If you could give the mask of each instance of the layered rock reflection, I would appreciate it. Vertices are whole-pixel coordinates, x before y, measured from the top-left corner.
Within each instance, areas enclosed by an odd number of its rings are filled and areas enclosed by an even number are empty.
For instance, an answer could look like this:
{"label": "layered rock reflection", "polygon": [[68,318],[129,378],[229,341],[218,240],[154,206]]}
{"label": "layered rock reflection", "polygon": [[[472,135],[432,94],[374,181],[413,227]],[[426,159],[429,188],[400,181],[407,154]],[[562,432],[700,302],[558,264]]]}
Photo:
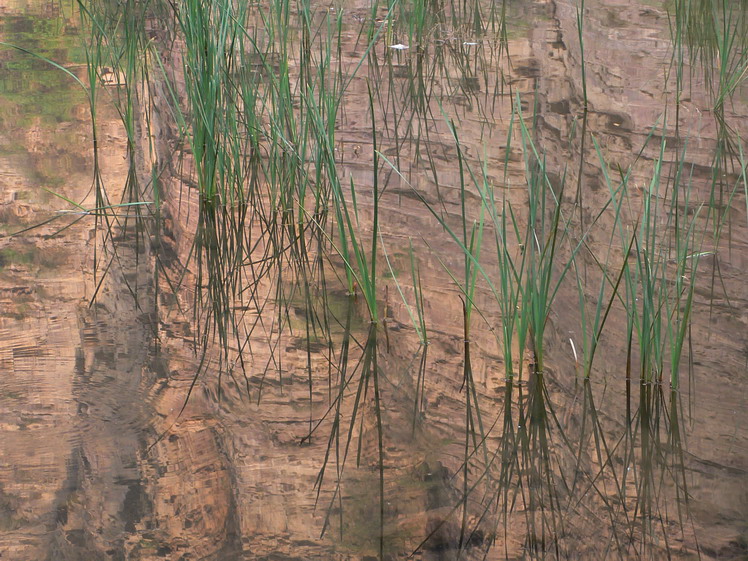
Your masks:
{"label": "layered rock reflection", "polygon": [[[162,197],[159,216],[118,222],[112,230],[85,214],[59,216],[66,199],[94,209],[90,121],[85,96],[74,83],[58,83],[59,71],[4,50],[0,196],[0,335],[1,340],[0,555],[3,559],[352,559],[608,559],[741,559],[748,549],[745,365],[748,295],[744,279],[748,240],[742,193],[715,202],[708,188],[716,169],[727,194],[741,179],[740,163],[715,153],[725,134],[701,68],[686,65],[690,94],[675,107],[668,11],[659,7],[590,1],[585,4],[582,63],[576,3],[560,0],[505,4],[507,29],[489,5],[470,23],[446,19],[406,50],[389,48],[407,39],[395,24],[367,54],[361,31],[372,12],[368,5],[344,5],[339,66],[350,81],[336,124],[336,157],[341,180],[356,186],[358,227],[369,235],[373,222],[372,119],[378,136],[382,262],[379,301],[383,322],[371,328],[361,292],[347,294],[341,259],[318,259],[313,246],[307,270],[281,259],[271,275],[263,222],[248,222],[252,250],[239,275],[247,287],[232,309],[236,335],[222,349],[195,311],[199,276],[191,253],[202,210],[191,153],[168,109],[173,93],[155,73],[139,102],[156,108],[138,130],[146,138],[137,157],[142,192]],[[657,380],[639,384],[638,361],[619,301],[612,305],[589,381],[583,379],[580,298],[594,307],[601,280],[600,256],[610,253],[611,286],[626,254],[611,247],[610,191],[603,178],[631,171],[632,201],[643,201],[656,164],[674,178],[677,156],[685,148],[687,175],[704,227],[730,229],[726,243],[705,246],[691,319],[684,380],[676,392]],[[482,195],[459,187],[470,170],[484,179],[499,202],[506,199],[526,226],[527,172],[515,101],[542,154],[548,183],[563,190],[571,235],[557,251],[567,258],[576,251],[579,283],[561,282],[549,316],[542,373],[529,347],[509,365],[518,376],[509,380],[501,346],[501,311],[487,280],[479,275],[474,295],[459,285],[467,266],[465,254],[444,229],[486,223],[481,265],[487,278],[499,278],[500,257],[486,248],[498,234],[480,210]],[[78,16],[50,8],[6,5],[2,41],[22,43],[24,30],[59,22],[44,38],[56,47],[51,57],[82,75],[85,68],[76,40]],[[126,135],[111,104],[98,114],[99,162],[112,201],[119,200],[130,163]],[[735,139],[745,138],[747,99],[741,85],[722,115]],[[181,96],[185,85],[178,50],[164,43],[161,60]],[[154,20],[148,32],[155,42],[169,34]],[[241,72],[258,75],[270,69],[250,62]],[[371,83],[377,84],[373,116],[369,113]],[[14,82],[21,64],[27,86]],[[314,17],[340,12],[320,6]],[[521,256],[527,249],[517,242],[509,250]],[[119,83],[101,85],[116,93]]]}

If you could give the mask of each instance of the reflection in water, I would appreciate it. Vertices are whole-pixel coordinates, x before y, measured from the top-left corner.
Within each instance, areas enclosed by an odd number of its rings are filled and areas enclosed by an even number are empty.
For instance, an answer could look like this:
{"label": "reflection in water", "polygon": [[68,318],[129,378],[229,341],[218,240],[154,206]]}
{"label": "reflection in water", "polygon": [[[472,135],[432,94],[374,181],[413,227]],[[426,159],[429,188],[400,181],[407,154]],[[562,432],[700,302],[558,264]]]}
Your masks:
{"label": "reflection in water", "polygon": [[[4,47],[2,63],[2,182],[0,190],[3,236],[0,247],[2,370],[1,390],[3,435],[0,450],[0,554],[3,559],[98,559],[125,558],[126,536],[150,509],[138,456],[145,443],[143,430],[151,414],[141,385],[151,337],[141,306],[146,306],[148,290],[141,290],[138,304],[129,295],[125,278],[146,287],[135,251],[128,250],[129,232],[121,231],[116,264],[109,267],[109,278],[95,274],[92,261],[99,250],[95,219],[70,209],[67,200],[89,209],[97,206],[92,188],[91,126],[86,95],[72,78],[39,58]],[[77,13],[47,6],[6,6],[1,40],[28,49],[82,73],[85,67]],[[103,106],[99,116],[100,178],[116,186],[124,169],[121,156],[124,147],[116,113]],[[96,304],[89,305],[94,292],[98,292]]]}
{"label": "reflection in water", "polygon": [[[206,214],[193,172],[195,145],[187,148],[170,117],[171,92],[161,77],[150,76],[148,93],[112,80],[101,93],[123,114],[152,102],[147,125],[134,118],[123,131],[112,106],[98,105],[99,165],[112,202],[127,182],[126,203],[143,189],[162,199],[163,227],[154,232],[152,220],[117,222],[110,238],[90,216],[59,216],[68,199],[92,209],[102,203],[90,188],[93,165],[85,96],[69,78],[35,58],[5,49],[2,61],[2,235],[0,242],[1,354],[0,555],[4,559],[394,559],[625,559],[698,558],[741,559],[746,553],[745,306],[746,224],[740,210],[739,172],[727,165],[724,121],[744,137],[745,97],[739,95],[712,120],[704,110],[714,105],[692,68],[689,99],[672,112],[662,78],[672,64],[667,12],[655,7],[589,2],[583,15],[584,65],[580,58],[577,4],[560,0],[519,5],[409,6],[383,26],[388,11],[353,5],[307,13],[315,22],[340,21],[340,49],[330,51],[349,87],[332,121],[340,186],[356,185],[347,231],[309,227],[328,218],[320,208],[301,218],[284,209],[270,214],[246,204],[237,223],[230,212]],[[2,37],[84,72],[76,16],[57,9],[8,6]],[[690,264],[697,252],[668,221],[651,239],[633,235],[643,201],[662,201],[704,231],[729,230],[728,243],[705,241],[699,266],[711,272],[683,285],[696,266],[675,269],[669,244],[684,243]],[[192,242],[207,216],[243,233],[231,263],[216,261],[221,283],[194,265]],[[355,279],[328,248],[346,235],[366,240],[345,261],[369,264],[375,205],[379,213],[377,309],[383,319],[375,325],[362,271]],[[266,61],[247,56],[237,76],[265,84],[284,71],[288,52],[279,46]],[[275,149],[292,162],[319,131],[296,131],[288,116],[281,146],[258,143],[257,165]],[[525,296],[560,277],[552,301],[540,302],[540,317],[512,324],[513,310],[532,307]],[[159,55],[180,96],[187,90],[171,45]],[[627,278],[623,264],[643,257],[663,276]],[[286,169],[263,169],[262,177],[242,172],[255,183],[301,181]],[[312,81],[302,58],[290,55],[290,82]],[[573,275],[548,266],[547,256],[575,257]],[[292,110],[309,109],[318,91],[298,89]],[[571,205],[568,216],[541,205],[553,192]],[[611,204],[620,176],[628,177],[626,206]],[[208,303],[230,304],[231,315],[197,306],[209,284]],[[726,195],[718,202],[707,186],[721,173]],[[289,49],[311,39],[287,24]],[[383,36],[370,51],[365,40],[372,21]],[[667,177],[665,193],[653,191],[652,169]],[[681,384],[671,391],[666,373],[681,366]],[[684,349],[671,342],[682,324],[689,330]],[[158,42],[168,33],[148,20],[149,37]],[[245,287],[239,299],[222,292],[230,282]],[[667,295],[645,307],[646,287]],[[511,267],[527,284],[509,291]],[[671,195],[688,183],[693,201]],[[303,172],[322,184],[324,174],[309,166]],[[288,256],[307,244],[308,260]],[[150,137],[139,152],[131,148],[141,135]],[[558,239],[551,234],[560,221],[568,227]],[[631,221],[625,228],[606,207]],[[532,222],[540,239],[524,235]],[[506,241],[504,254],[490,244]],[[372,161],[380,164],[375,185]]]}

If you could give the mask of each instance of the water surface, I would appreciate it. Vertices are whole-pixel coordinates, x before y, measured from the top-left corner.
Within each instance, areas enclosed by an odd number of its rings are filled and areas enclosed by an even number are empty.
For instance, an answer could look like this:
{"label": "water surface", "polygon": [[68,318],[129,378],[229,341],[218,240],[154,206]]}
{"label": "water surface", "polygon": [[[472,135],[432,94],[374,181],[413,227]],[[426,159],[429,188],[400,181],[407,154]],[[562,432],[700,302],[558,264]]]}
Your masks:
{"label": "water surface", "polygon": [[[195,266],[184,274],[197,218],[197,193],[191,186],[189,151],[177,142],[166,116],[155,129],[162,150],[164,211],[160,238],[150,224],[115,228],[113,243],[93,217],[57,211],[95,207],[89,105],[77,83],[39,59],[8,49],[2,50],[0,302],[2,437],[0,468],[0,554],[6,559],[376,559],[382,534],[386,558],[455,559],[744,559],[748,551],[748,405],[744,387],[748,370],[745,193],[717,204],[709,194],[720,131],[702,69],[690,66],[688,96],[681,100],[676,138],[668,12],[660,5],[586,2],[584,14],[584,92],[575,3],[557,2],[509,3],[506,40],[484,9],[484,22],[444,21],[417,45],[407,36],[384,35],[351,82],[336,123],[340,177],[356,181],[362,231],[372,228],[373,146],[367,79],[379,85],[375,108],[379,150],[400,172],[381,166],[380,230],[391,268],[383,268],[380,301],[388,329],[377,337],[384,431],[384,529],[379,529],[379,459],[370,403],[353,430],[362,443],[343,470],[329,461],[320,491],[315,487],[329,445],[331,409],[344,341],[350,342],[349,372],[356,372],[369,331],[364,305],[333,278],[310,295],[280,278],[257,280],[257,298],[243,302],[242,339],[230,349],[231,372],[219,350],[208,351],[208,366],[181,409],[201,363],[200,328],[192,314]],[[729,232],[702,260],[681,387],[628,379],[625,317],[614,307],[589,383],[580,376],[579,290],[572,282],[561,285],[547,327],[545,372],[529,376],[531,356],[514,358],[525,367],[522,379],[509,382],[496,332],[503,319],[486,282],[478,282],[468,347],[475,394],[465,390],[464,297],[454,279],[465,269],[465,256],[424,203],[437,207],[444,223],[459,227],[463,194],[451,118],[465,164],[486,171],[489,183],[519,211],[527,206],[526,171],[520,143],[508,143],[514,97],[518,95],[553,182],[566,178],[566,198],[579,204],[573,223],[582,233],[609,197],[594,138],[612,175],[632,165],[632,182],[643,199],[661,150],[656,126],[670,118],[669,147],[684,152],[696,202],[727,209]],[[85,77],[78,14],[42,4],[4,6],[3,41],[24,45]],[[107,98],[118,86],[102,86],[97,125],[102,176],[112,201],[118,201],[129,169],[124,133]],[[366,47],[359,32],[371,14],[368,4],[344,6],[340,63],[352,75]],[[422,346],[394,280],[412,304],[411,243],[420,275],[429,345]],[[589,253],[581,252],[578,265],[588,302],[597,299],[599,268]],[[746,136],[745,86],[737,89],[725,114],[735,134]],[[590,247],[605,253],[614,223],[605,213],[586,239]],[[482,412],[466,467],[466,401]],[[488,275],[498,278],[496,255],[485,250],[481,261]],[[741,180],[734,165],[720,168],[727,189]],[[333,326],[308,328],[323,305]],[[479,195],[468,193],[468,220],[478,219]],[[425,104],[417,105],[419,87],[430,91]],[[348,400],[341,417],[348,423],[353,413]],[[314,14],[321,19],[332,10],[321,6]]]}

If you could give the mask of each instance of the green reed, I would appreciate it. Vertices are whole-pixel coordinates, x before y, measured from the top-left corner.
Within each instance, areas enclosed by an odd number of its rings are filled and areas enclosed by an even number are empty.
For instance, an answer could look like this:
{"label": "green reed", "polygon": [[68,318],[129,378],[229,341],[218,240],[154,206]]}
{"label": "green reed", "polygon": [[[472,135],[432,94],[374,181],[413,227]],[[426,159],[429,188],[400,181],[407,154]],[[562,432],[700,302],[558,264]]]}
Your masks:
{"label": "green reed", "polygon": [[[300,302],[305,311],[306,370],[310,405],[318,379],[312,363],[312,342],[321,336],[328,352],[328,409],[322,420],[309,418],[308,442],[321,427],[327,427],[325,456],[317,479],[318,501],[323,483],[332,476],[334,488],[322,531],[332,526],[335,509],[343,532],[344,472],[347,463],[366,464],[370,446],[378,476],[378,544],[380,558],[385,555],[385,400],[390,397],[382,369],[382,333],[387,337],[386,313],[381,310],[383,257],[422,347],[415,387],[413,433],[424,408],[428,367],[425,295],[430,287],[415,263],[426,257],[409,248],[414,301],[410,305],[388,256],[381,224],[386,220],[380,203],[392,176],[412,191],[458,249],[461,272],[449,270],[446,256],[437,255],[463,299],[463,386],[465,409],[460,488],[460,548],[467,543],[469,506],[481,484],[499,486],[493,500],[505,522],[519,501],[538,514],[527,514],[528,551],[535,555],[563,534],[561,483],[554,479],[552,428],[558,428],[547,387],[556,375],[546,342],[551,314],[567,283],[579,301],[580,323],[562,327],[581,330],[584,377],[590,380],[610,314],[624,313],[631,354],[638,354],[641,381],[660,382],[668,370],[671,387],[677,388],[695,300],[700,258],[717,249],[705,246],[703,214],[714,212],[712,245],[718,244],[729,213],[717,210],[748,189],[742,142],[724,137],[716,161],[738,153],[739,177],[720,200],[721,177],[715,175],[709,210],[696,200],[683,145],[669,167],[665,129],[644,195],[637,193],[628,169],[614,182],[598,140],[591,136],[609,195],[590,223],[573,223],[582,212],[582,176],[594,166],[584,153],[587,122],[585,113],[575,203],[569,203],[566,168],[558,179],[551,172],[538,131],[538,114],[523,115],[519,93],[513,98],[501,184],[485,159],[467,156],[455,105],[465,98],[487,122],[496,120],[495,105],[506,83],[489,83],[488,72],[507,53],[506,2],[486,7],[473,2],[374,3],[359,31],[358,61],[352,68],[343,66],[344,8],[321,16],[310,1],[272,0],[268,6],[238,5],[227,0],[188,0],[173,7],[175,53],[146,39],[140,30],[146,7],[128,0],[115,15],[87,13],[94,23],[88,90],[94,99],[99,77],[95,69],[110,65],[127,76],[119,107],[133,156],[138,148],[137,111],[146,111],[131,84],[162,82],[169,95],[171,115],[189,152],[184,161],[193,167],[199,202],[199,222],[191,258],[197,279],[195,319],[203,349],[218,340],[222,372],[244,362],[244,353],[264,311],[273,310],[268,340],[273,356],[264,369],[282,371],[282,338],[292,333],[291,305]],[[368,72],[367,92],[373,154],[366,166],[372,185],[344,176],[338,130],[350,84],[364,64]],[[504,438],[496,450],[490,449],[480,386],[474,378],[471,340],[481,328],[477,312],[500,346],[506,382],[500,425]],[[714,51],[703,51],[705,59],[721,61],[713,98],[718,116],[745,76],[737,10],[712,19]],[[459,173],[459,212],[450,218],[428,127],[439,105]],[[693,3],[676,2],[679,45],[697,29]],[[584,397],[601,471],[609,457],[590,396]],[[436,186],[437,200],[425,198],[407,159],[423,160]],[[509,154],[514,146],[522,153],[524,179],[520,197],[508,182]],[[604,214],[613,215],[602,254],[596,254],[588,240]],[[347,291],[344,318],[336,318],[327,295],[333,284]],[[352,332],[359,306],[370,326],[362,342]],[[490,295],[501,317],[494,324],[490,310],[477,305],[482,290]],[[497,50],[473,53],[466,44],[498,38]],[[186,83],[173,82],[167,68],[181,59]],[[583,62],[584,3],[576,16]],[[249,303],[259,316],[253,325],[243,327],[245,309]],[[411,57],[388,48],[399,41],[409,43]],[[333,341],[331,324],[338,320],[344,332],[341,342]],[[532,384],[514,406],[516,382]],[[684,87],[682,51],[678,60],[678,96]],[[159,200],[157,165],[152,171],[154,196]],[[587,105],[587,77],[582,63],[583,104]],[[458,39],[438,35],[450,24]],[[587,448],[581,444],[573,452],[579,463]],[[591,309],[587,302],[589,285],[597,301]],[[571,448],[562,429],[556,433],[564,447]],[[131,155],[132,183],[136,181],[136,159]],[[603,497],[591,477],[584,483]],[[653,401],[646,396],[640,407],[646,412]],[[583,255],[592,263],[589,283]],[[118,24],[109,29],[102,18],[113,18]],[[142,62],[145,53],[160,72]],[[263,297],[260,284],[273,285]],[[405,68],[408,79],[396,81]],[[384,58],[376,51],[384,43]]]}
{"label": "green reed", "polygon": [[[664,165],[666,142],[664,134],[659,147],[659,158],[654,161],[650,183],[637,198],[631,191],[628,173],[622,175],[619,185],[614,187],[605,171],[604,175],[611,195],[611,201],[618,217],[626,209],[626,218],[636,221],[634,230],[624,228],[623,219],[616,221],[625,260],[622,272],[616,282],[617,287],[623,278],[623,293],[617,296],[623,303],[627,316],[630,345],[636,345],[640,361],[639,376],[644,382],[662,381],[666,362],[669,362],[669,382],[674,389],[678,386],[680,365],[683,346],[687,339],[699,261],[703,255],[704,229],[698,230],[701,205],[695,206],[691,199],[691,181],[685,169],[685,147],[675,163],[671,180],[665,176]],[[598,154],[605,169],[599,145],[593,138]]]}

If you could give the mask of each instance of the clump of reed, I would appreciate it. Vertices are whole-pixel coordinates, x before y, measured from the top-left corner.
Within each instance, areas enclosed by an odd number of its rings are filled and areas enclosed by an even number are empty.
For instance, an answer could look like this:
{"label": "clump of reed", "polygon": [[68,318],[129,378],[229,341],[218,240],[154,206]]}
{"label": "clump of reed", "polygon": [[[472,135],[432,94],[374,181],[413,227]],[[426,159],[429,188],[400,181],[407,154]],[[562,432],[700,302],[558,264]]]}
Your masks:
{"label": "clump of reed", "polygon": [[[344,64],[345,7],[320,13],[309,1],[272,0],[268,6],[238,5],[227,0],[190,0],[157,13],[174,22],[169,44],[159,44],[140,33],[143,20],[165,6],[127,2],[103,11],[80,4],[90,24],[89,90],[95,115],[95,92],[103,65],[123,71],[127,86],[117,97],[128,140],[130,205],[152,192],[157,219],[161,210],[160,173],[167,167],[157,154],[148,189],[139,186],[136,153],[142,149],[136,112],[149,111],[146,87],[158,81],[164,86],[199,199],[199,217],[189,264],[196,276],[195,320],[202,357],[214,343],[219,349],[219,373],[230,373],[237,364],[245,373],[245,391],[261,399],[262,387],[249,387],[244,353],[265,310],[273,310],[268,340],[279,379],[282,375],[281,339],[291,330],[291,302],[303,302],[310,409],[308,442],[325,428],[326,451],[317,482],[318,493],[331,478],[333,489],[324,527],[343,526],[343,471],[351,462],[363,466],[372,446],[378,486],[378,555],[385,556],[386,399],[392,394],[380,358],[389,336],[382,307],[383,271],[388,271],[412,323],[420,351],[414,383],[412,434],[424,416],[428,357],[427,283],[415,263],[427,258],[409,245],[411,297],[390,262],[381,201],[396,179],[437,223],[460,257],[458,266],[445,255],[436,255],[462,300],[462,390],[464,412],[459,475],[460,549],[472,543],[470,522],[477,493],[485,492],[480,519],[508,520],[519,499],[527,506],[528,550],[538,557],[563,534],[561,502],[579,500],[580,481],[560,479],[553,451],[560,446],[580,462],[591,438],[602,471],[610,468],[612,448],[605,440],[589,386],[614,314],[625,317],[626,358],[621,378],[640,383],[639,423],[642,463],[637,514],[657,510],[651,502],[653,436],[667,425],[672,438],[679,441],[677,403],[671,399],[668,415],[654,416],[668,384],[673,393],[680,387],[702,258],[718,251],[731,204],[748,186],[742,140],[730,133],[723,106],[746,76],[738,30],[744,25],[739,12],[704,10],[705,2],[675,2],[673,63],[678,97],[684,89],[685,46],[696,59],[721,61],[713,92],[716,116],[724,121],[715,156],[715,173],[707,199],[696,195],[682,134],[675,128],[676,146],[667,145],[668,119],[653,127],[642,150],[660,141],[644,189],[634,184],[634,168],[612,170],[599,139],[588,131],[587,83],[582,62],[581,149],[573,165],[551,171],[539,131],[536,92],[513,92],[503,75],[490,82],[489,69],[507,57],[507,2],[486,7],[478,2],[374,2],[358,28],[356,59]],[[364,70],[372,152],[364,183],[345,172],[338,130],[352,83]],[[489,169],[489,159],[470,155],[462,135],[458,103],[472,104],[487,124],[497,120],[496,100],[508,93],[511,100],[503,170]],[[489,419],[473,369],[475,332],[487,328],[499,349],[505,381],[502,410]],[[579,333],[579,350],[572,345],[576,372],[555,372],[547,343],[554,309],[559,297],[578,299],[576,323],[565,328]],[[555,378],[582,376],[585,427],[575,448],[556,416],[548,388]],[[454,155],[458,212],[449,214],[429,121],[438,121]],[[327,410],[321,418],[312,418],[314,374],[312,340],[322,337],[329,367]],[[582,197],[582,174],[594,167],[608,193],[593,211]],[[346,291],[345,317],[337,317],[326,298],[331,285]],[[437,193],[425,193],[408,160],[422,161]],[[522,185],[510,184],[509,157],[512,152],[522,155]],[[730,160],[740,180],[726,188],[720,172]],[[581,56],[584,61],[584,2],[577,15]],[[352,330],[357,314],[370,324],[361,341]],[[709,16],[710,39],[697,36],[698,22]],[[414,56],[401,60],[395,42],[407,42]],[[168,66],[181,63],[184,83],[174,80]],[[492,46],[473,56],[468,48],[483,39]],[[594,251],[591,237],[605,236],[604,253]],[[330,325],[341,324],[343,337],[334,341]],[[256,323],[246,326],[246,309],[257,311]],[[481,293],[490,295],[491,310],[478,304]],[[627,479],[613,473],[622,497]],[[591,474],[584,483],[603,498]],[[503,435],[497,448],[491,447],[496,431]],[[441,35],[448,26],[461,40]],[[111,207],[102,192],[100,208]]]}

